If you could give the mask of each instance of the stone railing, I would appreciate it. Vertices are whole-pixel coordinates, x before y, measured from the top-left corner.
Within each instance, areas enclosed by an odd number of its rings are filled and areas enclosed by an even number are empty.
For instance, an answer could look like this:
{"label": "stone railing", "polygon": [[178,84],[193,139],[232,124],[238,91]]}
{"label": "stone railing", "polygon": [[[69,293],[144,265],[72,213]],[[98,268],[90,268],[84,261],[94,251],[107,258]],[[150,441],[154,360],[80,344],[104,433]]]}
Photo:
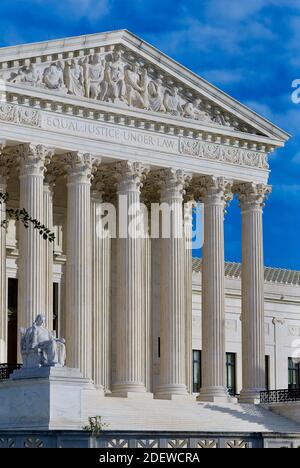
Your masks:
{"label": "stone railing", "polygon": [[16,364],[4,363],[0,363],[0,381],[8,379],[11,373],[16,369],[18,369],[22,367],[22,364]]}
{"label": "stone railing", "polygon": [[263,403],[279,403],[295,401],[300,401],[300,388],[296,388],[294,389],[284,389],[276,390],[264,391],[260,392],[260,402]]}

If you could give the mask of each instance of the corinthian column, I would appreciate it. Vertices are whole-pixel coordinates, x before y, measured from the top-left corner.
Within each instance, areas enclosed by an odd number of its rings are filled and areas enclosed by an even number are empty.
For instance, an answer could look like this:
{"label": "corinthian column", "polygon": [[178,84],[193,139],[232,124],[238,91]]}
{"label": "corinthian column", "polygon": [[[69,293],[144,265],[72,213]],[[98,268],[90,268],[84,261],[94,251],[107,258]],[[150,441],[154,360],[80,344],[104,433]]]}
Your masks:
{"label": "corinthian column", "polygon": [[106,392],[110,391],[111,371],[111,327],[110,304],[110,298],[111,242],[108,231],[104,230],[101,224],[101,214],[102,192],[101,188],[97,184],[92,191],[91,202],[91,228],[92,250],[92,319],[93,341],[93,351],[92,374],[95,385]]}
{"label": "corinthian column", "polygon": [[245,403],[259,403],[260,399],[260,391],[265,390],[265,345],[264,322],[264,277],[263,244],[262,212],[265,197],[270,193],[271,187],[260,184],[244,183],[236,187],[240,204],[242,215],[242,373],[243,381],[242,390],[240,396],[240,402]]}
{"label": "corinthian column", "polygon": [[67,224],[67,257],[66,280],[66,329],[67,351],[67,366],[75,368],[79,368],[86,378],[92,378],[92,329],[91,296],[92,275],[91,256],[90,192],[93,160],[90,154],[85,154],[77,152],[73,152],[63,156],[68,175],[67,187],[68,191]]}
{"label": "corinthian column", "polygon": [[[46,325],[51,331],[53,327],[53,243],[46,242],[44,247],[45,251],[45,307],[44,312],[46,320]],[[44,222],[45,226],[52,231],[53,229],[53,199],[54,179],[50,174],[46,174],[44,186]]]}
{"label": "corinthian column", "polygon": [[142,308],[144,319],[144,323],[143,327],[144,333],[144,350],[143,348],[145,362],[144,366],[145,374],[144,380],[147,391],[152,392],[152,327],[151,304],[151,240],[148,231],[148,226],[145,225],[146,235],[142,242],[142,268],[143,288],[143,292],[142,296],[143,300],[143,304]]}
{"label": "corinthian column", "polygon": [[226,203],[230,198],[230,185],[222,178],[208,176],[201,179],[202,191],[202,198],[204,205],[204,238],[202,268],[202,386],[198,399],[202,401],[222,402],[229,399],[226,387],[225,322],[224,261],[224,211]]}
{"label": "corinthian column", "polygon": [[[20,224],[19,261],[19,290],[18,327],[29,327],[34,320],[37,314],[44,313],[45,309],[45,280],[44,257],[45,241],[37,230],[30,223],[28,229]],[[17,147],[17,152],[20,158],[20,207],[26,209],[31,217],[43,222],[44,217],[43,202],[43,185],[45,165],[46,160],[52,156],[54,151],[41,145],[25,144]]]}
{"label": "corinthian column", "polygon": [[170,229],[169,233],[162,233],[161,246],[161,301],[160,334],[161,351],[160,356],[160,382],[156,397],[164,399],[171,399],[175,397],[187,396],[185,364],[185,294],[184,232],[183,227],[183,197],[186,175],[180,170],[167,169],[162,172],[161,201],[165,206],[164,212],[169,213]]}
{"label": "corinthian column", "polygon": [[185,329],[186,333],[185,340],[186,366],[186,383],[188,392],[192,394],[192,322],[192,253],[192,218],[194,202],[188,202],[185,206],[184,220],[185,240],[185,310]]}
{"label": "corinthian column", "polygon": [[144,362],[143,343],[144,337],[142,308],[143,304],[142,297],[143,292],[142,283],[142,242],[138,216],[140,209],[140,196],[141,182],[144,169],[141,164],[126,161],[117,164],[119,207],[119,236],[117,244],[117,267],[118,283],[116,336],[117,345],[116,382],[113,388],[114,395],[128,396],[132,394],[140,394],[146,392],[144,380],[145,373],[144,368]]}
{"label": "corinthian column", "polygon": [[[5,228],[1,227],[6,218],[6,204],[3,198],[0,205],[0,363],[7,363],[7,329],[8,325],[7,312],[7,290],[6,267],[6,232]],[[0,191],[4,196],[6,192],[8,169],[8,163],[7,159],[3,153],[1,145],[0,148]]]}

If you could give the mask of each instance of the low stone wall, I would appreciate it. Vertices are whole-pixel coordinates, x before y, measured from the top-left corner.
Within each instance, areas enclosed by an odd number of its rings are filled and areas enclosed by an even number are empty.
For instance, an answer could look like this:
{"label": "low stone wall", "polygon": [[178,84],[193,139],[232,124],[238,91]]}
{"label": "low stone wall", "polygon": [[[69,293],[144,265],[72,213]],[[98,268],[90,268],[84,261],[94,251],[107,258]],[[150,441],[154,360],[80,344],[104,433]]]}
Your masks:
{"label": "low stone wall", "polygon": [[100,436],[94,437],[91,433],[82,431],[0,431],[0,448],[140,448],[145,449],[168,448],[168,449],[207,448],[300,448],[300,434],[248,433],[194,433],[166,432],[141,432],[105,431]]}
{"label": "low stone wall", "polygon": [[265,407],[276,414],[283,416],[296,422],[300,424],[300,401],[296,401],[294,402],[274,403],[262,405]]}

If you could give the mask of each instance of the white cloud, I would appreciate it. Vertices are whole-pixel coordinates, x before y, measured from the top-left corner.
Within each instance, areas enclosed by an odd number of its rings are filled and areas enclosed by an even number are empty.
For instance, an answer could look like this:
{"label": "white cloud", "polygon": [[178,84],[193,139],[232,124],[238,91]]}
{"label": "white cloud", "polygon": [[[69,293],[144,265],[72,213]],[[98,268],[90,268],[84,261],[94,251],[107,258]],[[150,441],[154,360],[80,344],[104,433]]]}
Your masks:
{"label": "white cloud", "polygon": [[245,105],[260,115],[272,121],[276,118],[276,114],[274,114],[270,107],[264,103],[253,100],[249,100],[249,101],[244,102]]}
{"label": "white cloud", "polygon": [[[55,0],[48,0],[48,5],[53,3],[53,13],[62,16],[72,19],[88,18],[91,22],[96,21],[105,16],[109,13],[110,9],[110,5],[113,0],[63,0],[59,1]],[[35,2],[41,5],[45,4],[44,0],[35,0]]]}
{"label": "white cloud", "polygon": [[244,74],[241,70],[233,69],[235,70],[225,69],[213,69],[209,70],[200,72],[200,75],[208,81],[218,85],[222,85],[234,83],[239,82],[243,79]]}
{"label": "white cloud", "polygon": [[252,0],[244,2],[240,0],[211,0],[206,3],[207,10],[210,15],[215,17],[216,13],[220,18],[229,18],[233,20],[240,21],[248,18],[252,15],[257,13],[264,7],[269,5],[273,3],[272,0]]}
{"label": "white cloud", "polygon": [[280,7],[300,9],[300,5],[299,0],[250,0],[246,1],[236,0],[208,0],[205,4],[207,12],[213,19],[217,16],[222,20],[240,21],[247,20],[252,16],[252,17],[258,14],[263,8],[270,7]]}
{"label": "white cloud", "polygon": [[[148,40],[155,43],[169,54],[182,54],[186,51],[192,50],[199,53],[207,53],[217,48],[232,56],[242,55],[245,54],[245,41],[251,41],[250,47],[259,47],[264,48],[265,42],[277,40],[276,34],[272,30],[272,24],[264,18],[259,20],[256,14],[259,9],[266,4],[265,0],[260,1],[256,0],[248,2],[234,1],[228,5],[228,0],[213,1],[204,2],[203,8],[200,13],[196,12],[194,16],[184,11],[178,20],[176,29],[172,31],[161,32],[148,35]],[[253,40],[257,41],[253,46]]]}
{"label": "white cloud", "polygon": [[290,195],[296,196],[300,196],[300,184],[274,184],[272,188],[272,191],[275,196]]}
{"label": "white cloud", "polygon": [[182,54],[187,51],[193,51],[196,53],[206,53],[214,47],[216,46],[232,54],[242,53],[237,39],[238,35],[236,31],[230,27],[214,26],[206,21],[201,21],[189,16],[181,18],[177,30],[158,33],[148,35],[147,39],[151,42],[155,44],[160,48],[170,54]]}

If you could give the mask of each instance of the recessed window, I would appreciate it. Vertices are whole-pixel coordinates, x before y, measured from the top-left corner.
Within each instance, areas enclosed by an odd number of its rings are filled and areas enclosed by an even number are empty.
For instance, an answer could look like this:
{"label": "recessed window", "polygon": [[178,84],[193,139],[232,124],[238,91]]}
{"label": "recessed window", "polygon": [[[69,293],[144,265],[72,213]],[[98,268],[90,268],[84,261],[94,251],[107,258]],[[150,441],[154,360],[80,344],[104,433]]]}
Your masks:
{"label": "recessed window", "polygon": [[53,330],[56,331],[57,336],[58,336],[59,330],[58,331],[59,317],[59,284],[54,282],[53,285]]}
{"label": "recessed window", "polygon": [[271,356],[267,355],[265,357],[265,388],[268,392],[270,389],[270,357]]}
{"label": "recessed window", "polygon": [[7,362],[10,364],[17,364],[17,353],[18,331],[18,318],[17,314],[18,308],[18,280],[14,278],[8,278],[8,294],[7,298],[8,314],[8,332],[7,355]]}
{"label": "recessed window", "polygon": [[288,360],[288,388],[291,389],[299,389],[300,387],[300,364],[297,359],[296,359],[289,357]]}
{"label": "recessed window", "polygon": [[228,393],[233,396],[236,395],[236,354],[234,353],[226,353],[226,371],[227,385]]}
{"label": "recessed window", "polygon": [[193,350],[193,393],[198,393],[200,392],[201,384],[201,351],[199,350]]}

